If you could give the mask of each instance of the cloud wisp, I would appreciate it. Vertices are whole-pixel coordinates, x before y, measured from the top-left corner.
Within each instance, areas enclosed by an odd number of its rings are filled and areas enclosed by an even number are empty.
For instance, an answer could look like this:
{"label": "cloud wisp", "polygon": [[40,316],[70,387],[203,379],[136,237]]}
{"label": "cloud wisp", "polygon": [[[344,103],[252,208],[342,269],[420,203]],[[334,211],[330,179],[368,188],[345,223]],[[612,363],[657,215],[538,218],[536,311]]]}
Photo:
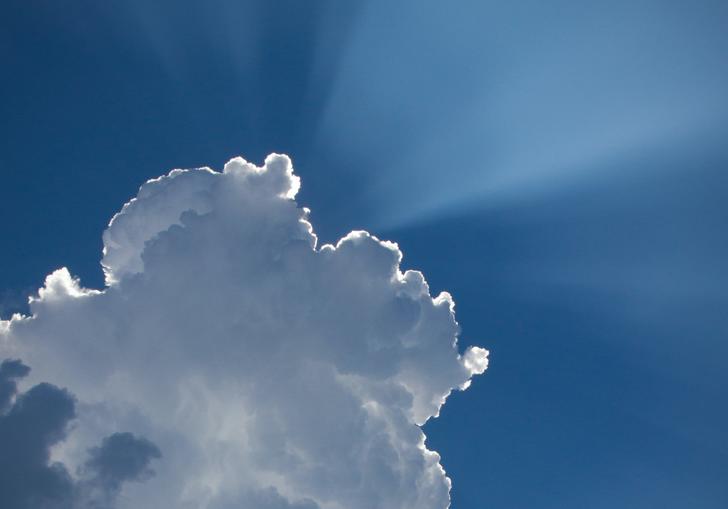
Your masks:
{"label": "cloud wisp", "polygon": [[[0,392],[4,420],[40,386],[63,404],[51,437],[38,437],[36,464],[49,469],[62,464],[65,482],[84,487],[85,499],[73,502],[78,507],[160,508],[443,509],[449,506],[450,483],[436,453],[427,449],[421,425],[437,414],[452,390],[468,388],[472,377],[487,368],[487,350],[474,346],[460,352],[452,297],[445,292],[433,298],[421,272],[400,270],[402,254],[396,245],[361,231],[352,232],[333,245],[319,246],[306,210],[294,202],[300,183],[287,156],[271,154],[261,168],[236,157],[220,173],[209,169],[177,170],[143,185],[136,196],[114,217],[104,235],[103,265],[108,285],[102,290],[86,289],[64,267],[51,274],[30,304],[31,314],[0,322],[0,358],[21,358],[34,368],[30,374],[21,362],[3,364]],[[13,403],[17,380],[25,375],[30,383],[46,381],[55,385],[36,385]]]}

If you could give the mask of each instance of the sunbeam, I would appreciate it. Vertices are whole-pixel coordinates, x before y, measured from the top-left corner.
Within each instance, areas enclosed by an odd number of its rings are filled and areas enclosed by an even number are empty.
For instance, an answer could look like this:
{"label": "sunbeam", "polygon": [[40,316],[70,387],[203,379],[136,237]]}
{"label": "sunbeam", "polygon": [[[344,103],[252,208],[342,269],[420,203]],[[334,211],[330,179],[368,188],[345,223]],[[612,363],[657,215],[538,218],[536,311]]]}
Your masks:
{"label": "sunbeam", "polygon": [[440,509],[727,508],[728,504],[728,370],[728,236],[728,2],[721,0],[386,1],[298,0],[121,0],[4,0],[0,24],[0,180],[0,500],[1,509]]}
{"label": "sunbeam", "polygon": [[384,229],[420,221],[444,210],[479,201],[489,206],[577,184],[605,168],[617,174],[620,166],[609,162],[641,157],[660,146],[675,147],[728,120],[728,104],[720,99],[728,85],[725,52],[728,47],[728,34],[723,29],[728,11],[722,3],[702,3],[700,9],[674,2],[615,2],[598,6],[562,1],[554,3],[530,2],[509,5],[473,2],[456,8],[374,5],[360,19],[330,101],[318,140],[327,146],[336,146],[380,169],[372,186],[367,199],[383,206],[376,223]]}

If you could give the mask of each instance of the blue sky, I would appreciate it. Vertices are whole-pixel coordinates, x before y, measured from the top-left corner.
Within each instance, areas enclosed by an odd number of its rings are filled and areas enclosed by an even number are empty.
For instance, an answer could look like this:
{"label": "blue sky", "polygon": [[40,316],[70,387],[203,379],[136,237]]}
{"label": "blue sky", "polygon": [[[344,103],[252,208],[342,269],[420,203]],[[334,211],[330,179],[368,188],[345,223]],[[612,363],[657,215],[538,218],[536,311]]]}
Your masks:
{"label": "blue sky", "polygon": [[467,392],[454,394],[439,418],[427,423],[428,444],[441,453],[443,465],[454,480],[453,508],[722,508],[728,505],[727,317],[728,121],[728,7],[721,1],[496,2],[329,2],[129,1],[107,4],[82,0],[68,4],[8,0],[0,17],[0,54],[5,72],[0,85],[0,150],[2,245],[0,251],[0,313],[6,319],[52,270],[65,265],[89,287],[102,287],[101,234],[110,218],[144,181],[174,168],[218,167],[237,154],[259,164],[272,151],[289,154],[304,184],[297,201],[311,208],[316,231],[328,243],[356,228],[399,242],[406,267],[422,269],[434,290],[453,293],[464,345],[480,344],[492,351],[490,368]]}

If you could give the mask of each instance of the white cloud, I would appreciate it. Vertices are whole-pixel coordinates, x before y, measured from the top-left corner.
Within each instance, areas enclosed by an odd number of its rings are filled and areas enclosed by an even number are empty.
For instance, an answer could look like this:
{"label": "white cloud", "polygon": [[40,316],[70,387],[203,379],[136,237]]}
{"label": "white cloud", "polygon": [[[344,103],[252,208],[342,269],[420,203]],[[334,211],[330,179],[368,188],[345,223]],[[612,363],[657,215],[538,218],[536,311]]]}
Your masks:
{"label": "white cloud", "polygon": [[87,459],[87,449],[119,429],[149,438],[162,452],[153,480],[125,486],[119,506],[138,509],[174,508],[337,509],[440,509],[449,506],[449,484],[436,453],[426,450],[421,424],[436,414],[453,388],[467,388],[471,377],[487,369],[487,351],[474,347],[459,356],[453,299],[445,292],[433,299],[421,272],[400,270],[401,253],[395,243],[383,242],[365,232],[352,232],[335,245],[318,246],[306,212],[293,200],[300,184],[286,155],[271,155],[260,168],[236,157],[220,173],[207,169],[181,171],[147,182],[104,231],[104,266],[108,286],[102,291],[84,289],[64,268],[52,273],[31,305],[32,316],[0,322],[0,357],[19,357],[33,368],[27,383],[46,381],[68,388],[78,399],[76,423],[65,442],[53,454],[73,469]]}

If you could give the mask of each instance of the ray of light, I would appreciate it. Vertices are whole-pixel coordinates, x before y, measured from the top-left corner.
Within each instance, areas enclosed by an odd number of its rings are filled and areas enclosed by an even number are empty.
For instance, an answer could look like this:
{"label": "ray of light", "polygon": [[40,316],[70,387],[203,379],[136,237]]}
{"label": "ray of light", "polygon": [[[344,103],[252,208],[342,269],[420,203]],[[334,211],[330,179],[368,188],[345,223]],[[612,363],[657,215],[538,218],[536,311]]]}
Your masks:
{"label": "ray of light", "polygon": [[352,169],[367,172],[375,181],[367,198],[378,215],[374,222],[383,228],[410,223],[479,198],[495,203],[506,202],[588,180],[598,167],[618,174],[620,166],[607,163],[644,155],[662,145],[672,148],[706,130],[720,129],[728,118],[728,104],[721,98],[728,87],[728,72],[723,55],[728,47],[728,34],[721,28],[728,19],[728,9],[720,2],[703,2],[699,8],[676,2],[613,2],[595,5],[563,0],[553,3],[521,2],[516,5],[470,2],[453,6],[372,3],[361,18],[345,57],[318,136],[321,145],[338,147],[343,158],[360,160]]}

